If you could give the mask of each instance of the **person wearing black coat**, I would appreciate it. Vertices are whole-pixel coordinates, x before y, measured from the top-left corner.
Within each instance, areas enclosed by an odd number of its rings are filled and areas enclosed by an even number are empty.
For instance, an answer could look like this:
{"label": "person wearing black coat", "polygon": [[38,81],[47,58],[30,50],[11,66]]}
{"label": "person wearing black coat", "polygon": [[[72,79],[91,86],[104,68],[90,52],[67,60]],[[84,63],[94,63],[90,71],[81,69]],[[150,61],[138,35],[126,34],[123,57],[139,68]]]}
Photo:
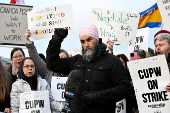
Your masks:
{"label": "person wearing black coat", "polygon": [[79,36],[82,46],[82,55],[77,55],[73,57],[69,58],[59,58],[61,44],[63,40],[68,34],[68,30],[60,28],[55,29],[54,35],[50,41],[46,53],[47,53],[46,62],[47,68],[52,71],[68,75],[72,70],[79,70],[82,74],[81,83],[77,92],[74,96],[70,103],[70,107],[71,113],[114,113],[116,104],[116,102],[121,100],[130,94],[130,83],[128,82],[127,73],[121,62],[117,57],[106,52],[106,45],[102,43],[99,37],[98,31],[96,26],[89,24],[85,25],[80,29]]}

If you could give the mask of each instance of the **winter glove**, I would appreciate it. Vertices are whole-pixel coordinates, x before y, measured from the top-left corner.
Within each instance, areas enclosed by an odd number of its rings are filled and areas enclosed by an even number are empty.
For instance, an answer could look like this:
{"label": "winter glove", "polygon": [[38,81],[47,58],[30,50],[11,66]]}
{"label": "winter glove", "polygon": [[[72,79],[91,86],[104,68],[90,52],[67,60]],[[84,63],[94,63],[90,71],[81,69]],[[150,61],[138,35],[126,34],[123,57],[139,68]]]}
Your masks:
{"label": "winter glove", "polygon": [[83,97],[82,95],[83,103],[86,105],[90,105],[101,102],[100,100],[101,100],[100,96],[100,92],[96,91],[97,92],[86,92],[86,91],[82,93]]}
{"label": "winter glove", "polygon": [[54,35],[51,37],[55,40],[56,39],[63,40],[65,37],[66,39],[66,37],[68,34],[68,29],[59,28],[55,28]]}

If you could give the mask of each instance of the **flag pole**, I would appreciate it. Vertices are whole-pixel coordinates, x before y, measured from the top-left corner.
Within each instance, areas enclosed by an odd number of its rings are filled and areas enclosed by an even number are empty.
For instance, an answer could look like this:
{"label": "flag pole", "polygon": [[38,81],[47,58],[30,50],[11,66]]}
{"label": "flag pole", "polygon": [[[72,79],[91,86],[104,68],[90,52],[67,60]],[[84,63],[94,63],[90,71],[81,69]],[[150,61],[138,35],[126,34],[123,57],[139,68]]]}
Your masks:
{"label": "flag pole", "polygon": [[164,25],[163,21],[161,25],[161,31]]}

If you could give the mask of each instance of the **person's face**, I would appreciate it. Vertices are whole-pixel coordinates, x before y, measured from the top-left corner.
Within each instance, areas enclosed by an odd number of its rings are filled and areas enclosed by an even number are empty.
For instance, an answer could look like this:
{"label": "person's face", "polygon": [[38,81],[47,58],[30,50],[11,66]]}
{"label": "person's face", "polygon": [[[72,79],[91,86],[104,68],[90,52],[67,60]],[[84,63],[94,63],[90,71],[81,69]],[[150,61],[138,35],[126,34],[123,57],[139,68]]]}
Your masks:
{"label": "person's face", "polygon": [[156,51],[158,55],[166,54],[165,55],[167,59],[168,57],[168,53],[170,53],[170,46],[167,39],[163,39],[165,40],[156,40],[155,43]]}
{"label": "person's face", "polygon": [[35,67],[34,63],[31,59],[27,59],[24,61],[23,70],[24,74],[28,77],[30,77],[34,75],[35,71]]}
{"label": "person's face", "polygon": [[138,54],[138,59],[142,59],[143,58],[139,55]]}
{"label": "person's face", "polygon": [[19,68],[21,62],[24,58],[24,57],[23,53],[19,50],[17,51],[15,51],[12,57],[12,62],[14,63],[15,67],[15,68]]}
{"label": "person's face", "polygon": [[62,52],[59,54],[60,58],[67,58],[66,54],[63,52]]}
{"label": "person's face", "polygon": [[[86,47],[91,47],[95,48],[96,46],[97,40],[95,38],[87,36],[84,36],[80,39],[81,43],[81,44],[84,50]],[[89,50],[91,49],[87,49],[87,51]]]}
{"label": "person's face", "polygon": [[119,58],[122,62],[125,68],[126,68],[126,64],[122,58]]}

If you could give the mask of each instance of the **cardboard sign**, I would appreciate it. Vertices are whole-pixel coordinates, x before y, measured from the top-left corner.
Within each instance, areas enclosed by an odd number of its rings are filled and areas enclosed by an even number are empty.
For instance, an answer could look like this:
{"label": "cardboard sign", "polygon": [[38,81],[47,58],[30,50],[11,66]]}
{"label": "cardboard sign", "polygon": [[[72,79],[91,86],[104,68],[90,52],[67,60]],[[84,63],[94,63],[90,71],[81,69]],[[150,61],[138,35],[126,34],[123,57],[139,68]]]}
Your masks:
{"label": "cardboard sign", "polygon": [[116,103],[116,106],[115,113],[126,113],[126,99],[124,99]]}
{"label": "cardboard sign", "polygon": [[127,63],[133,83],[135,91],[137,101],[139,110],[140,113],[167,113],[169,112],[170,100],[170,92],[167,92],[165,88],[168,83],[169,85],[170,79],[169,71],[166,60],[164,55],[159,55],[161,56],[157,56],[143,59],[131,61]]}
{"label": "cardboard sign", "polygon": [[107,42],[105,41],[110,40],[114,42],[116,43],[114,44],[119,44],[131,46],[134,46],[134,41],[136,36],[138,25],[140,15],[138,14],[130,13],[126,12],[114,11],[112,10],[96,9],[95,8],[91,10],[90,23],[96,25],[98,29],[99,33],[99,37],[102,38],[103,42]]}
{"label": "cardboard sign", "polygon": [[166,29],[170,31],[170,21],[169,23],[170,17],[170,1],[168,0],[156,0],[158,5],[159,10],[161,14],[162,19]]}
{"label": "cardboard sign", "polygon": [[78,54],[82,54],[82,47],[76,47],[78,48],[73,48],[72,51],[72,56],[74,56]]}
{"label": "cardboard sign", "polygon": [[146,28],[138,29],[137,32],[135,43],[134,47],[130,46],[128,46],[128,50],[132,50],[131,51],[142,49],[148,52],[148,43],[149,31],[149,27]]}
{"label": "cardboard sign", "polygon": [[47,90],[45,91],[34,91],[22,93],[18,96],[20,96],[20,104],[19,113],[51,113],[50,105],[49,96],[49,91]]}
{"label": "cardboard sign", "polygon": [[32,10],[32,6],[19,5],[9,4],[4,4],[0,3],[0,15],[1,19],[0,24],[0,45],[16,45],[25,46],[26,44],[26,42],[25,33],[28,27],[27,18],[27,12],[28,12]]}
{"label": "cardboard sign", "polygon": [[51,87],[52,93],[53,96],[56,101],[65,101],[64,95],[65,89],[65,85],[68,78],[69,77],[52,77]]}
{"label": "cardboard sign", "polygon": [[32,11],[28,13],[28,28],[30,29],[31,33],[32,36],[30,37],[34,40],[35,40],[47,38],[51,38],[54,33],[54,28],[63,28],[68,29],[68,33],[71,34],[75,33],[74,32],[73,21],[72,9],[72,5],[62,5],[64,6],[59,6],[49,7],[37,10]]}

